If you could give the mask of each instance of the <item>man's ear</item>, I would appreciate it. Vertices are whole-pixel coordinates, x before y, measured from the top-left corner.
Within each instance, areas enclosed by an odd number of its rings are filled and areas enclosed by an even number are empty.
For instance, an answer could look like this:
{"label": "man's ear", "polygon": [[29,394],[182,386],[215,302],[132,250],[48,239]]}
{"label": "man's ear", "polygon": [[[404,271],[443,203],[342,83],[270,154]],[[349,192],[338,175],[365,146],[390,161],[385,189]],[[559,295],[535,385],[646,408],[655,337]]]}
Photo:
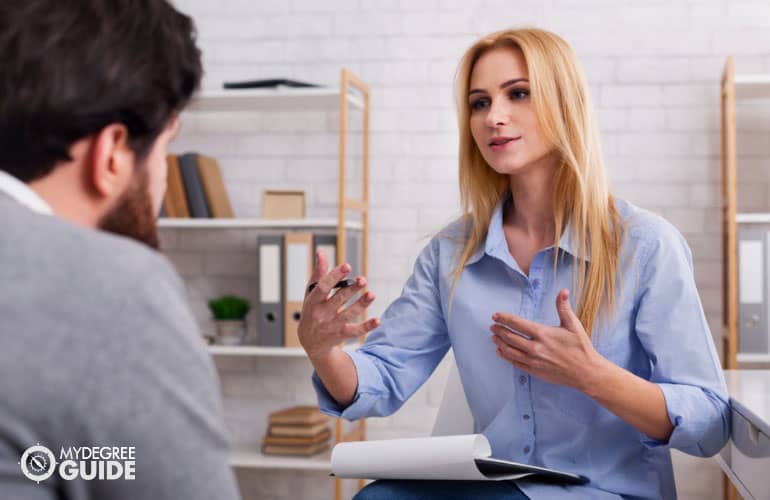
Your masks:
{"label": "man's ear", "polygon": [[128,143],[129,139],[128,131],[125,125],[116,123],[108,125],[95,135],[91,151],[91,164],[90,175],[87,175],[93,188],[99,197],[106,198],[115,198],[124,192],[133,175],[135,156]]}

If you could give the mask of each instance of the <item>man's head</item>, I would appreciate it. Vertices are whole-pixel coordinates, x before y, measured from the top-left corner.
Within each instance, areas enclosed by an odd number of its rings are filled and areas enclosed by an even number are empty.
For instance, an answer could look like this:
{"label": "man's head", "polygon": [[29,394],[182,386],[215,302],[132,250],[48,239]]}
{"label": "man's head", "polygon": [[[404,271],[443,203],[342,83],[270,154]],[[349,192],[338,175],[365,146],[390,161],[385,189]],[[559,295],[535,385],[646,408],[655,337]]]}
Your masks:
{"label": "man's head", "polygon": [[56,214],[79,223],[127,235],[157,247],[155,220],[166,185],[166,147],[178,128],[178,115],[200,82],[202,70],[192,19],[176,11],[166,0],[29,0],[0,3],[0,168],[28,184],[50,204]]}

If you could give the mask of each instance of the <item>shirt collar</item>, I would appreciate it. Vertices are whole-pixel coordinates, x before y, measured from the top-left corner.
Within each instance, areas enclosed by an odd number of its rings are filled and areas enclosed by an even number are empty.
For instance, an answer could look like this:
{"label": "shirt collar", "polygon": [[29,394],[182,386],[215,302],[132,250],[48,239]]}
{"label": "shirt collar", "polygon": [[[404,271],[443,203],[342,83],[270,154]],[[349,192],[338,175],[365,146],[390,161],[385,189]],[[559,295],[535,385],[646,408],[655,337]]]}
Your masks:
{"label": "shirt collar", "polygon": [[[498,203],[492,215],[485,242],[470,256],[466,264],[469,265],[478,261],[485,254],[507,260],[511,257],[508,250],[503,229],[503,208],[505,204],[511,197],[511,193],[507,192]],[[573,241],[572,224],[571,220],[568,220],[558,244],[559,248],[570,254],[574,257],[578,257],[578,242]],[[590,261],[590,249],[586,246],[586,255],[583,260]]]}
{"label": "shirt collar", "polygon": [[0,170],[0,191],[6,194],[21,204],[35,212],[47,215],[53,215],[53,212],[49,204],[23,182],[4,171]]}

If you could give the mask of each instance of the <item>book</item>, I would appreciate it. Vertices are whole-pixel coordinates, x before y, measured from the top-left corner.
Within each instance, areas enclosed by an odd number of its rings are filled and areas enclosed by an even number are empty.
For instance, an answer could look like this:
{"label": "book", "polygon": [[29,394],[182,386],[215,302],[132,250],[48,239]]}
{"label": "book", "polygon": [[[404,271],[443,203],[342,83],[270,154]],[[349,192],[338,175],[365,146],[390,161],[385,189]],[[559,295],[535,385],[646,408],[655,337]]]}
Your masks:
{"label": "book", "polygon": [[483,434],[338,443],[332,450],[331,463],[332,475],[341,478],[372,479],[453,480],[510,480],[523,479],[564,484],[586,484],[590,479],[581,475],[499,459],[492,458],[490,444]]}
{"label": "book", "polygon": [[179,169],[184,187],[187,197],[187,203],[190,211],[190,215],[194,218],[210,218],[210,213],[201,182],[198,175],[197,164],[197,153],[187,153],[178,157]]}
{"label": "book", "polygon": [[267,79],[251,80],[231,82],[224,82],[223,87],[225,89],[238,89],[261,88],[291,87],[296,88],[319,87],[319,85],[285,78],[276,78],[272,79]]}
{"label": "book", "polygon": [[267,445],[280,445],[303,446],[315,445],[320,443],[329,441],[332,432],[328,428],[316,436],[310,437],[284,437],[280,436],[266,435],[263,440],[263,443]]}
{"label": "book", "polygon": [[329,417],[321,412],[317,406],[297,406],[274,412],[269,415],[269,424],[314,425],[320,423],[325,423],[329,421]]}
{"label": "book", "polygon": [[278,455],[301,456],[311,456],[323,452],[329,448],[329,442],[324,442],[316,445],[306,446],[299,446],[263,445],[262,450],[263,454]]}
{"label": "book", "polygon": [[202,185],[208,207],[212,217],[217,218],[233,218],[234,214],[221,173],[218,161],[214,158],[199,154],[197,157],[198,176]]}
{"label": "book", "polygon": [[302,425],[270,424],[268,430],[268,434],[273,436],[296,437],[312,437],[318,435],[329,429],[326,422],[306,426]]}
{"label": "book", "polygon": [[176,218],[189,218],[190,215],[183,183],[179,168],[178,157],[175,155],[167,155],[167,162],[168,167],[167,176],[167,188],[164,200],[164,204],[167,217]]}

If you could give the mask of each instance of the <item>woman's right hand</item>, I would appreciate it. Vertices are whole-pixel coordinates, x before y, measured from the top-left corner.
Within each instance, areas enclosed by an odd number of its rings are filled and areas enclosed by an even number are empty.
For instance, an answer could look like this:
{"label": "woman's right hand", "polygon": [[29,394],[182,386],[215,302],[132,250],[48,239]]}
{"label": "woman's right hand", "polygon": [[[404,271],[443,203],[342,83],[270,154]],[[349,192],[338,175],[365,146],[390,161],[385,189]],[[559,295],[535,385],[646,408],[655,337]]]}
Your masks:
{"label": "woman's right hand", "polygon": [[299,341],[311,360],[323,358],[328,355],[341,343],[349,339],[364,335],[381,324],[378,318],[371,318],[363,322],[353,323],[375,299],[375,294],[368,290],[354,303],[343,309],[344,305],[357,293],[366,287],[366,278],[358,276],[352,286],[339,289],[330,296],[335,284],[346,277],[352,268],[346,262],[328,272],[328,259],[322,251],[317,251],[316,264],[310,282],[318,284],[305,297],[298,327]]}

